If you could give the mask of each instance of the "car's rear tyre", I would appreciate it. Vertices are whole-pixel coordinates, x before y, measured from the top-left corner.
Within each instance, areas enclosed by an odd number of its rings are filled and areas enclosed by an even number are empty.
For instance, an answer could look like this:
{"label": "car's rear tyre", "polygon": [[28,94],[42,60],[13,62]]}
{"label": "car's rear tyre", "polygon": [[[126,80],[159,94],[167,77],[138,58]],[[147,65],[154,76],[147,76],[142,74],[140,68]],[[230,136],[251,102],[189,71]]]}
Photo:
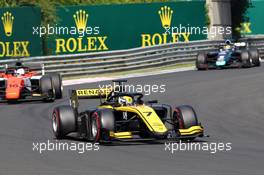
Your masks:
{"label": "car's rear tyre", "polygon": [[98,142],[100,141],[101,131],[101,127],[100,116],[98,112],[94,112],[91,117],[90,133],[90,140],[94,142]]}
{"label": "car's rear tyre", "polygon": [[115,120],[113,112],[111,109],[101,109],[96,111],[91,115],[91,116],[90,134],[90,140],[94,142],[106,141],[110,141],[110,132],[115,130]]}
{"label": "car's rear tyre", "polygon": [[[173,120],[175,124],[175,130],[177,133],[178,129],[187,129],[193,126],[195,126],[199,125],[198,120],[196,113],[192,107],[187,105],[183,105],[183,106],[176,107],[173,113]],[[183,140],[191,140],[195,139],[195,137],[192,137],[188,138]]]}
{"label": "car's rear tyre", "polygon": [[76,129],[76,120],[74,111],[72,107],[70,106],[59,106],[61,107],[57,107],[53,110],[52,117],[52,127],[54,135],[56,139],[62,139],[68,134],[75,131]]}
{"label": "car's rear tyre", "polygon": [[242,67],[247,68],[251,67],[252,63],[252,59],[251,59],[248,51],[244,50],[241,52]]}
{"label": "car's rear tyre", "polygon": [[255,66],[259,67],[261,63],[260,64],[259,55],[259,51],[256,49],[253,49],[249,50],[249,55],[252,60],[252,64]]}
{"label": "car's rear tyre", "polygon": [[55,100],[55,91],[53,86],[51,77],[47,75],[44,75],[40,80],[40,87],[42,95],[44,95],[45,96],[43,100],[47,102],[51,102]]}
{"label": "car's rear tyre", "polygon": [[207,63],[206,56],[206,54],[204,53],[199,53],[197,57],[196,64],[197,71],[198,70],[204,70],[207,68],[205,68]]}
{"label": "car's rear tyre", "polygon": [[49,74],[51,77],[53,85],[54,86],[56,99],[61,99],[63,94],[63,88],[61,75],[56,73],[52,73],[54,74]]}
{"label": "car's rear tyre", "polygon": [[1,88],[0,95],[0,101],[3,100],[4,100],[6,91],[6,80],[2,79],[1,81],[0,79],[0,90]]}

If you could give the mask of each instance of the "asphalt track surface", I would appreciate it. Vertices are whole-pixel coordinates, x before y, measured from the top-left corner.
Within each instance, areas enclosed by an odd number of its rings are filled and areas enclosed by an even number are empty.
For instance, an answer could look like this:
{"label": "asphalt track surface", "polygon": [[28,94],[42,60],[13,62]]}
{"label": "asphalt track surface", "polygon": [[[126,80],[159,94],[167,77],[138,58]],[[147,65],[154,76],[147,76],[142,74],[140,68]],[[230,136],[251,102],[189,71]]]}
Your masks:
{"label": "asphalt track surface", "polygon": [[[76,152],[58,151],[40,153],[32,150],[34,142],[41,142],[54,141],[51,126],[51,114],[53,107],[68,103],[67,97],[67,89],[72,88],[97,87],[97,84],[92,84],[73,86],[68,86],[65,90],[65,98],[52,103],[25,103],[9,105],[5,104],[0,104],[0,175],[47,175],[51,174],[76,175],[98,175],[102,174],[113,175],[130,175],[183,174],[224,174],[233,175],[263,174],[264,142],[264,134],[263,130],[264,122],[264,67],[257,68],[202,71],[191,71],[144,77],[129,80],[129,84],[166,84],[166,93],[155,93],[145,99],[159,99],[160,102],[178,105],[183,104],[190,104],[195,108],[200,120],[211,137],[202,139],[210,143],[215,142],[232,143],[232,150],[227,152],[220,151],[214,154],[207,151],[177,151],[172,154],[164,149],[164,144],[128,144],[109,146],[100,146],[100,151],[90,151],[80,154]],[[99,100],[87,100],[82,102],[82,108],[95,106]],[[78,142],[74,140],[63,140],[62,142]]]}

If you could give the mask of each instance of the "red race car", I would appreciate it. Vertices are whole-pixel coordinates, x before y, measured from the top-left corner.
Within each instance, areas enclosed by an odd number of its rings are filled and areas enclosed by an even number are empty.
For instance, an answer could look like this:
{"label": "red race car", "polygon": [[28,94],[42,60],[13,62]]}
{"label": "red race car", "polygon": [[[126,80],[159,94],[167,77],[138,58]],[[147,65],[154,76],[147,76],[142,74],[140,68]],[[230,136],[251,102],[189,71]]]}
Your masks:
{"label": "red race car", "polygon": [[[20,101],[35,100],[42,100],[48,102],[52,102],[56,99],[62,98],[63,87],[62,83],[62,79],[60,75],[55,73],[53,74],[45,74],[44,67],[39,65],[34,67],[33,65],[29,66],[24,66],[21,62],[17,62],[14,66],[7,66],[0,74],[0,102],[12,102],[22,100]],[[41,71],[37,71],[37,69],[41,69]]]}

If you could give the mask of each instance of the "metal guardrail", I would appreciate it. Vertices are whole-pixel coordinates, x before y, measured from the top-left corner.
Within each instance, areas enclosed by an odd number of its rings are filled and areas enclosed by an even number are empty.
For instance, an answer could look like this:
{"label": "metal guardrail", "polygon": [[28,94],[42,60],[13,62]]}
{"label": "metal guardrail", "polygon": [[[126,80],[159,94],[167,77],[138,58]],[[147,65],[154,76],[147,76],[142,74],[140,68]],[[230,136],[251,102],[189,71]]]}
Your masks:
{"label": "metal guardrail", "polygon": [[[91,53],[66,55],[48,56],[33,57],[17,59],[12,59],[4,60],[0,61],[0,65],[9,64],[15,62],[19,60],[24,62],[37,63],[44,64],[47,73],[59,72],[63,76],[75,76],[96,74],[139,69],[146,68],[155,67],[159,67],[165,65],[171,65],[180,63],[184,63],[193,62],[196,58],[197,53],[203,51],[212,51],[217,49],[219,44],[224,41],[212,41],[205,40],[201,41],[194,41],[186,43],[173,43],[161,45],[142,48],[137,48],[125,50],[113,51]],[[264,37],[257,37],[255,38],[243,39],[243,41],[247,41],[252,46],[257,47],[260,51],[262,58],[264,55]]]}

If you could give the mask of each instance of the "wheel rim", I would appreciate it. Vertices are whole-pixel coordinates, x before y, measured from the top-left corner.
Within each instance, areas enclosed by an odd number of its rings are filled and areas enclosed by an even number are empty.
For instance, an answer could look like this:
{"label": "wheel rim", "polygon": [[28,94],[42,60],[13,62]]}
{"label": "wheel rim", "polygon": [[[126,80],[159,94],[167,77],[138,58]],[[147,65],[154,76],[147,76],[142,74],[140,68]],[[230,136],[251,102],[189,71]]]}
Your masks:
{"label": "wheel rim", "polygon": [[61,83],[61,94],[63,91],[63,85]]}
{"label": "wheel rim", "polygon": [[61,95],[63,91],[63,86],[62,79],[61,75],[59,75],[60,85]]}
{"label": "wheel rim", "polygon": [[51,91],[50,96],[48,100],[53,101],[56,99],[55,88],[53,87]]}
{"label": "wheel rim", "polygon": [[56,92],[54,86],[52,89],[53,96],[55,96]]}
{"label": "wheel rim", "polygon": [[93,118],[92,123],[92,128],[91,129],[93,138],[97,138],[96,137],[98,133],[98,128],[97,123],[95,118]]}
{"label": "wheel rim", "polygon": [[55,112],[53,115],[53,120],[52,118],[53,125],[52,123],[53,127],[53,131],[56,133],[57,133],[58,127],[57,118]]}

